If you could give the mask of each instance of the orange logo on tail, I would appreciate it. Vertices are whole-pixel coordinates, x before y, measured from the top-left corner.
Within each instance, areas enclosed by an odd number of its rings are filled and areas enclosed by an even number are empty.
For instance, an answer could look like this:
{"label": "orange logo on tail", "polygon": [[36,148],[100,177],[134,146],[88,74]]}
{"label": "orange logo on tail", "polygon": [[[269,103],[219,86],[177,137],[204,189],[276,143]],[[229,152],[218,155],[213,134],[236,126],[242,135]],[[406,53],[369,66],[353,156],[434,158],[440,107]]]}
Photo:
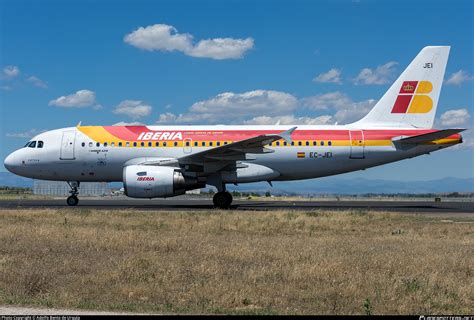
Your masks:
{"label": "orange logo on tail", "polygon": [[428,95],[432,90],[433,87],[431,82],[427,81],[404,81],[400,89],[400,91],[392,109],[391,113],[428,113],[432,109],[433,105],[433,101]]}

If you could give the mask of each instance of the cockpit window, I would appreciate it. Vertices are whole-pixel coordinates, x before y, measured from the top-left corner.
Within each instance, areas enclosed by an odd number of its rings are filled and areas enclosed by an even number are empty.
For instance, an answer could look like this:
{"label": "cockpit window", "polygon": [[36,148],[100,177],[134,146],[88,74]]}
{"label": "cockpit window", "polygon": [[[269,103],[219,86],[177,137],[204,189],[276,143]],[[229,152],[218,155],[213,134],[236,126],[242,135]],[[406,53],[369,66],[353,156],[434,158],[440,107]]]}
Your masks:
{"label": "cockpit window", "polygon": [[31,142],[32,141],[28,141],[24,146],[24,147],[28,147]]}
{"label": "cockpit window", "polygon": [[43,143],[44,145],[43,141],[38,141],[37,149],[38,148],[43,148]]}
{"label": "cockpit window", "polygon": [[28,146],[28,147],[33,148],[37,147],[36,146],[36,141],[32,141]]}

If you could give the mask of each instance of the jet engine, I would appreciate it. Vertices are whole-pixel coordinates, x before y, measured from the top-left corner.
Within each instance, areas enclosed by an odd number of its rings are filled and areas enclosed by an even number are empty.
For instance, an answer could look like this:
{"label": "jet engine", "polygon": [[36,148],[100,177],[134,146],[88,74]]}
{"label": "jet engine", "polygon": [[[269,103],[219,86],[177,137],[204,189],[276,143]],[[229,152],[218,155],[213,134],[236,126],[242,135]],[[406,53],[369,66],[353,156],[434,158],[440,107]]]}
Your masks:
{"label": "jet engine", "polygon": [[146,198],[171,197],[183,194],[188,190],[204,187],[204,185],[198,184],[196,179],[184,177],[182,173],[177,168],[160,166],[136,165],[131,165],[124,167],[123,172],[124,191],[125,195],[135,198]]}

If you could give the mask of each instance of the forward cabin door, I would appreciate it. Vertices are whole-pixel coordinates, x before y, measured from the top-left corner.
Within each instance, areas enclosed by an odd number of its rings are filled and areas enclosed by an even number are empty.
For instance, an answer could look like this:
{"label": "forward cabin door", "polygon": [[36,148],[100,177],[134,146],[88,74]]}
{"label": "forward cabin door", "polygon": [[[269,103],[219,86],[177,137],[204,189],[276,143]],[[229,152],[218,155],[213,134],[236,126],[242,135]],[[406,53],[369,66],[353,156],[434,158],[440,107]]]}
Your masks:
{"label": "forward cabin door", "polygon": [[61,147],[60,154],[60,159],[63,160],[74,160],[75,158],[75,141],[76,133],[75,129],[70,131],[64,131],[62,137]]}
{"label": "forward cabin door", "polygon": [[365,144],[364,139],[364,135],[362,130],[351,130],[350,132],[349,130],[351,144],[350,142],[350,146],[351,147],[350,154],[350,158],[353,159],[362,159],[366,156],[364,154]]}

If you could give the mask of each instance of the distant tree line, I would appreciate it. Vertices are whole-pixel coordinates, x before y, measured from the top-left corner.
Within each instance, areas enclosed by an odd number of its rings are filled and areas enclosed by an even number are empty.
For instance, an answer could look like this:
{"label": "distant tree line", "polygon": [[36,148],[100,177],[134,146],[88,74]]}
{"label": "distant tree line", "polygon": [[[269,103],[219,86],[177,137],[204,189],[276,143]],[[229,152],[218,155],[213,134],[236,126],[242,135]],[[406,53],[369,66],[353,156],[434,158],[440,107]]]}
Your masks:
{"label": "distant tree line", "polygon": [[4,186],[0,186],[0,193],[5,194],[31,194],[32,192],[32,188],[26,187],[16,187]]}

